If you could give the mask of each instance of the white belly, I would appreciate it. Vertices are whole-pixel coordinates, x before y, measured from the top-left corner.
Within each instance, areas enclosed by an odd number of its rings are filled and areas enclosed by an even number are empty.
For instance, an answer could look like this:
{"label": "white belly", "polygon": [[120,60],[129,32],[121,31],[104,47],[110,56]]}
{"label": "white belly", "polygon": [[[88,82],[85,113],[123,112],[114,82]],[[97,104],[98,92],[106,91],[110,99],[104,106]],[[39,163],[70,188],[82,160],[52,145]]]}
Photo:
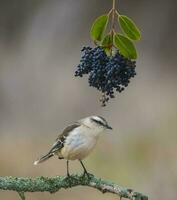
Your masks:
{"label": "white belly", "polygon": [[60,153],[65,159],[72,160],[77,160],[75,159],[81,160],[85,158],[92,150],[95,146],[97,141],[97,138],[92,136],[89,134],[74,132],[73,130],[73,133],[66,139],[65,144]]}

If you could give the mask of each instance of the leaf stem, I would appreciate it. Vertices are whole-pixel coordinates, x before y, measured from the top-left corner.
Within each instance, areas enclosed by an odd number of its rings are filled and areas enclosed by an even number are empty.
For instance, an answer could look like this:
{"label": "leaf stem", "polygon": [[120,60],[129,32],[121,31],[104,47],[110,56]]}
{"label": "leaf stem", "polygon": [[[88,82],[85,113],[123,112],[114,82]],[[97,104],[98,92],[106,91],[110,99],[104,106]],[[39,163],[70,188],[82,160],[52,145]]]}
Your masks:
{"label": "leaf stem", "polygon": [[116,0],[113,0],[112,11],[112,18],[111,27],[111,31],[113,31],[115,27],[115,15],[116,9],[115,8],[116,4]]}
{"label": "leaf stem", "polygon": [[[112,41],[113,40],[115,29],[115,22],[116,8],[116,0],[113,0],[112,5],[112,10],[111,8],[112,14],[111,27],[111,31],[110,32],[112,37]],[[112,53],[113,49],[111,47],[111,56],[113,52]]]}
{"label": "leaf stem", "polygon": [[113,8],[112,6],[113,10],[115,10],[116,2],[116,0],[113,0]]}
{"label": "leaf stem", "polygon": [[115,14],[118,16],[120,16],[119,12],[116,10],[115,9]]}

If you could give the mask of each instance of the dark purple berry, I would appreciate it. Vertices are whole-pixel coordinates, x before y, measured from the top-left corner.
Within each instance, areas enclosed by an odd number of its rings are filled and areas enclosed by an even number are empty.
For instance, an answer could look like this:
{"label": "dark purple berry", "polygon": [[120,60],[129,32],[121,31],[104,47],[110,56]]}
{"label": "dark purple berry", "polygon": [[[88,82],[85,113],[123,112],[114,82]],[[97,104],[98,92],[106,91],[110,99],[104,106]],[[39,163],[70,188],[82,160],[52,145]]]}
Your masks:
{"label": "dark purple berry", "polygon": [[82,52],[82,56],[80,62],[80,63],[77,67],[77,71],[76,69],[75,74],[76,78],[77,76],[81,77],[86,74],[88,74],[88,79],[89,85],[96,88],[104,94],[101,101],[105,105],[108,100],[115,97],[114,92],[114,91],[118,91],[120,93],[127,87],[130,82],[130,79],[134,77],[136,74],[135,70],[136,64],[136,62],[124,57],[117,51],[115,55],[109,56],[108,57],[103,48],[99,47],[92,48],[90,47],[83,47]]}

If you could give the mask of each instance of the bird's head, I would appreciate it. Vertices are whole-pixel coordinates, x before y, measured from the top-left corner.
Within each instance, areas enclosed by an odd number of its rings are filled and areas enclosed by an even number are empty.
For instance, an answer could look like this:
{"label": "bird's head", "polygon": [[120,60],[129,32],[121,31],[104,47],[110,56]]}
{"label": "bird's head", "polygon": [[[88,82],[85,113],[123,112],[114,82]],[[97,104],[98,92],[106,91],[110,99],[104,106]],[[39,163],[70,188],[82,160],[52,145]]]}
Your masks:
{"label": "bird's head", "polygon": [[112,127],[108,125],[107,121],[102,117],[98,116],[89,116],[89,117],[82,119],[82,121],[83,125],[84,125],[90,128],[91,130],[92,128],[95,132],[100,133],[107,129],[113,130],[112,129]]}

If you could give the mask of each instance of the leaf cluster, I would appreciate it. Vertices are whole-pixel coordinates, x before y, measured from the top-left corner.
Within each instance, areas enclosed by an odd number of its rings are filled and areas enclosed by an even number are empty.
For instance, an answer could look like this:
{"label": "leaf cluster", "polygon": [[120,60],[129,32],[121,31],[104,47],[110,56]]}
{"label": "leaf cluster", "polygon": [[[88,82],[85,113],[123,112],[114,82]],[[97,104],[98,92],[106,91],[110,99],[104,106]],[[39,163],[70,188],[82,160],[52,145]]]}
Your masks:
{"label": "leaf cluster", "polygon": [[[117,11],[112,9],[108,14],[102,15],[97,18],[96,19],[93,23],[90,32],[91,38],[94,42],[96,44],[104,48],[105,52],[109,55],[113,54],[112,53],[113,48],[118,49],[119,52],[124,56],[129,59],[137,59],[137,53],[136,48],[134,44],[135,41],[140,40],[141,36],[141,33],[139,29],[132,19],[124,15],[120,15]],[[122,32],[120,33],[115,31],[115,25],[119,25],[118,26]],[[108,26],[111,22],[112,24],[110,31],[108,31],[107,32]]]}

